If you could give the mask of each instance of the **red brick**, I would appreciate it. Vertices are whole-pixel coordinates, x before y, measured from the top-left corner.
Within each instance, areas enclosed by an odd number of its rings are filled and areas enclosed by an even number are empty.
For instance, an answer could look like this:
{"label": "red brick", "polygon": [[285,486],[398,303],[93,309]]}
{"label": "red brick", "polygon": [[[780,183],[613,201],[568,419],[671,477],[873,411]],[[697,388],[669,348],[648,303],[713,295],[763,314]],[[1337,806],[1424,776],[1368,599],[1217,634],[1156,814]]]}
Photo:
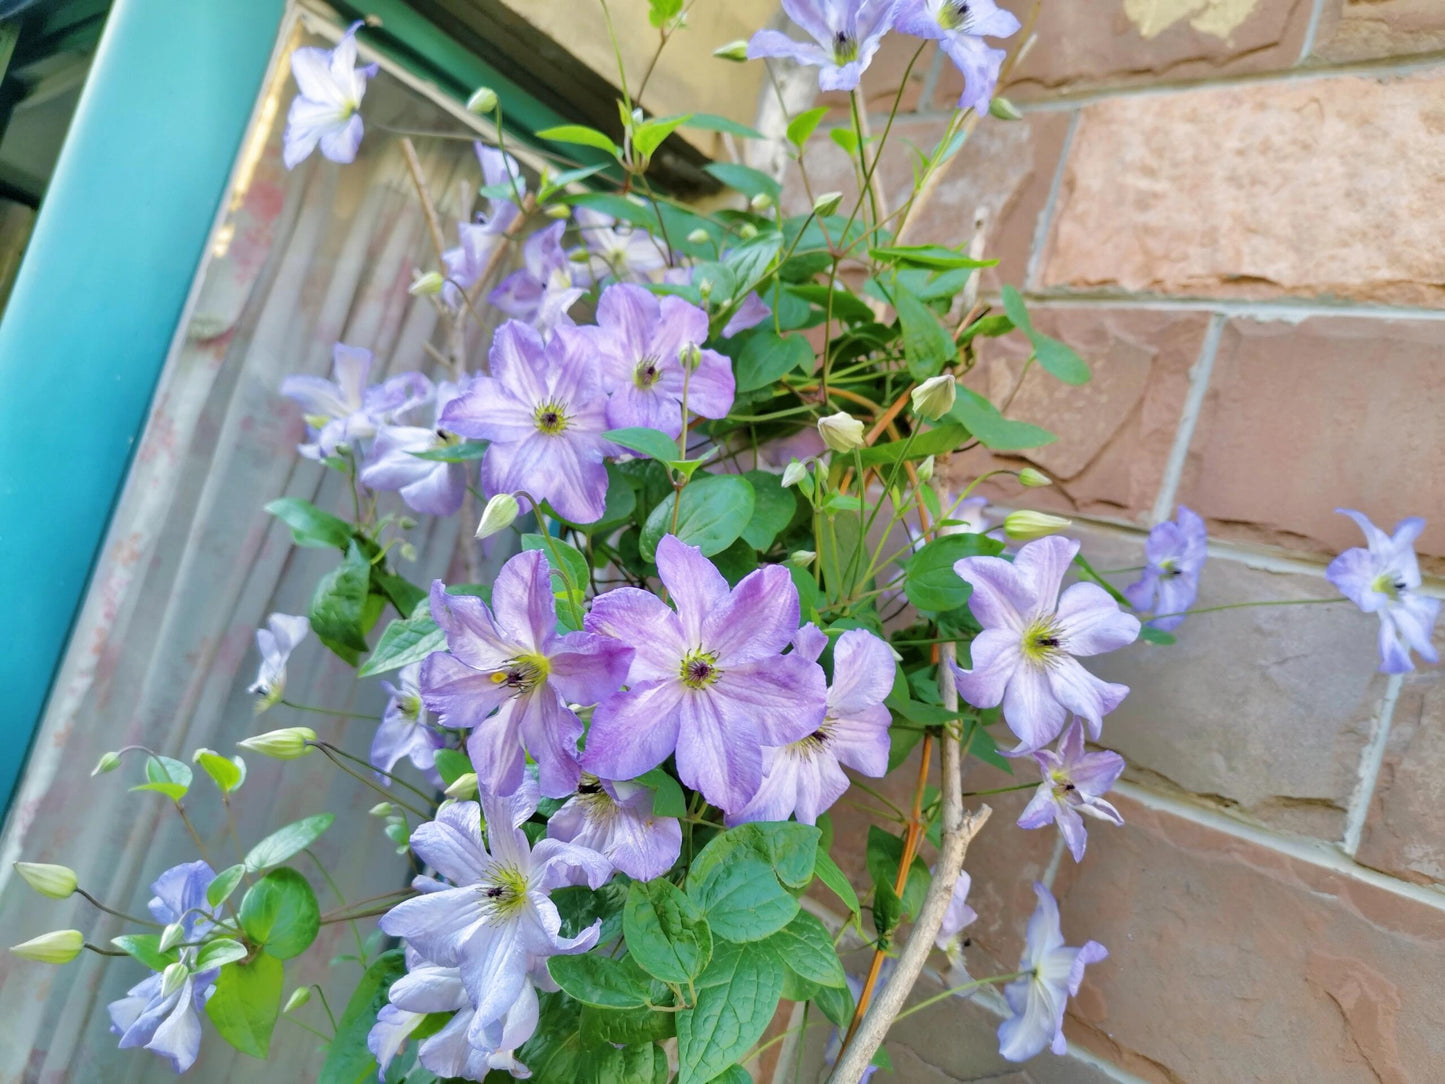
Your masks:
{"label": "red brick", "polygon": [[1179,490],[1179,499],[1208,519],[1214,536],[1278,545],[1324,556],[1363,542],[1357,527],[1334,508],[1358,508],[1386,529],[1408,514],[1431,517],[1418,546],[1423,555],[1445,556],[1445,517],[1431,514],[1445,506],[1445,441],[1441,440],[1440,403],[1445,400],[1445,372],[1438,362],[1445,325],[1436,322],[1353,318],[1312,318],[1297,325],[1236,318],[1225,326]]}
{"label": "red brick", "polygon": [[1435,0],[1325,0],[1312,53],[1319,58],[1336,62],[1419,54],[1445,49],[1445,9]]}

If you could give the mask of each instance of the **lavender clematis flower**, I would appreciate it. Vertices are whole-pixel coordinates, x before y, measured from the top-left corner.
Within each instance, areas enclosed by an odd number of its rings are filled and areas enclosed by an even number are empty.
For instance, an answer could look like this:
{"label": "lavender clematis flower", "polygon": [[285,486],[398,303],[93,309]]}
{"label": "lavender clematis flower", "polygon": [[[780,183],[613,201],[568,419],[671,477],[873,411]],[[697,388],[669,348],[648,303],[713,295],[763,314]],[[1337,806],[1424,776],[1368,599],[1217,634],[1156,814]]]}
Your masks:
{"label": "lavender clematis flower", "polygon": [[[477,213],[474,221],[458,224],[460,246],[444,252],[441,257],[449,280],[442,289],[442,301],[454,310],[464,303],[459,290],[470,290],[485,270],[520,212],[516,203],[506,198],[489,197],[486,211]],[[478,142],[474,144],[486,187],[508,186],[516,193],[526,194],[526,184],[516,159],[500,150]]]}
{"label": "lavender clematis flower", "polygon": [[283,699],[286,680],[286,665],[290,655],[306,636],[310,628],[309,619],[303,616],[274,613],[267,618],[267,627],[256,631],[256,643],[262,659],[255,682],[247,688],[247,692],[258,696],[256,710],[259,714]]}
{"label": "lavender clematis flower", "polygon": [[590,258],[581,268],[591,282],[642,280],[665,268],[668,262],[666,251],[657,239],[645,230],[628,225],[592,208],[578,206],[575,211],[579,231]]}
{"label": "lavender clematis flower", "polygon": [[953,891],[935,942],[938,948],[952,955],[953,948],[957,943],[960,932],[977,920],[977,912],[966,902],[971,886],[971,876],[965,871],[961,871]]}
{"label": "lavender clematis flower", "polygon": [[1207,530],[1202,518],[1182,504],[1178,509],[1176,520],[1160,523],[1150,530],[1146,544],[1146,567],[1139,580],[1125,588],[1124,594],[1136,611],[1151,611],[1165,615],[1151,620],[1147,623],[1166,632],[1183,623],[1185,613],[1193,604],[1197,596],[1200,571],[1207,557]]}
{"label": "lavender clematis flower", "polygon": [[722,338],[728,338],[757,326],[772,315],[772,308],[764,302],[757,292],[753,291],[746,296],[724,326],[721,333]]}
{"label": "lavender clematis flower", "polygon": [[420,373],[400,374],[379,385],[368,386],[367,381],[374,359],[371,351],[338,343],[333,346],[333,380],[294,374],[283,381],[280,390],[283,395],[300,403],[306,415],[310,440],[298,449],[307,458],[322,459],[336,453],[339,448],[374,436],[379,425],[398,420],[412,409],[430,401],[433,395],[432,383]]}
{"label": "lavender clematis flower", "polygon": [[458,442],[439,427],[441,413],[462,394],[454,383],[443,381],[435,387],[436,423],[432,427],[384,425],[378,431],[367,462],[359,474],[362,483],[372,489],[398,492],[409,507],[420,513],[439,516],[451,516],[460,509],[466,494],[466,464],[421,458],[414,453],[438,451]]}
{"label": "lavender clematis flower", "polygon": [[674,295],[659,299],[643,287],[624,283],[611,285],[602,292],[597,309],[597,327],[583,329],[594,348],[605,389],[611,393],[607,406],[607,423],[614,428],[637,426],[654,428],[676,438],[682,430],[681,405],[685,391],[688,411],[706,418],[725,418],[734,401],[735,383],[731,362],[713,350],[699,349],[708,336],[708,316],[703,310]]}
{"label": "lavender clematis flower", "polygon": [[[169,1060],[174,1071],[181,1074],[190,1068],[198,1056],[202,1032],[200,1013],[213,992],[219,969],[189,974],[173,991],[165,992],[163,974],[153,974],[129,990],[126,997],[108,1004],[112,1032],[120,1036],[119,1048],[143,1047]],[[151,886],[156,895],[149,902],[149,910],[158,923],[180,923],[184,941],[196,940],[210,928],[213,912],[204,895],[215,875],[207,863],[199,861],[176,866],[163,873]],[[194,960],[195,947],[182,949],[180,961],[188,964]]]}
{"label": "lavender clematis flower", "polygon": [[585,770],[609,779],[632,779],[662,762],[675,749],[679,778],[726,812],[740,811],[757,791],[762,777],[762,746],[787,746],[820,728],[826,709],[825,677],[818,664],[798,653],[780,655],[797,629],[800,602],[787,568],[768,565],[749,574],[733,589],[701,551],[668,534],[658,545],[656,557],[661,579],[677,607],[675,612],[657,596],[635,588],[619,588],[596,598],[585,628],[635,646],[627,690],[605,698],[594,712],[583,762]]}
{"label": "lavender clematis flower", "polygon": [[547,500],[559,516],[578,524],[598,521],[605,508],[607,477],[603,459],[613,447],[601,437],[607,430],[606,407],[588,337],[576,327],[560,328],[545,345],[539,333],[518,321],[509,321],[496,331],[489,355],[491,375],[475,378],[463,394],[442,412],[439,424],[454,433],[492,442],[483,459],[481,477],[487,495],[525,490],[538,500]]}
{"label": "lavender clematis flower", "polygon": [[1086,752],[1084,744],[1083,727],[1076,718],[1068,727],[1057,751],[1041,749],[1033,753],[1043,776],[1041,784],[1017,821],[1019,828],[1034,829],[1056,822],[1075,862],[1081,861],[1085,851],[1087,836],[1081,813],[1122,826],[1123,819],[1114,806],[1102,797],[1113,785],[1125,767],[1124,758],[1110,751]]}
{"label": "lavender clematis flower", "polygon": [[1117,706],[1129,692],[1126,686],[1104,682],[1087,671],[1075,658],[1114,650],[1135,641],[1141,625],[1135,617],[1122,612],[1110,596],[1094,583],[1075,583],[1059,594],[1061,582],[1080,545],[1077,541],[1051,535],[1024,545],[1012,563],[992,556],[965,557],[954,564],[956,573],[974,588],[968,606],[984,629],[971,644],[972,670],[963,670],[951,663],[960,695],[975,707],[988,708],[1002,703],[1005,721],[1021,742],[1013,752],[1032,752],[1056,738],[1073,712],[1086,720],[1091,738],[1099,736],[1103,716]]}
{"label": "lavender clematis flower", "polygon": [[[397,675],[398,685],[382,681],[389,697],[381,722],[372,741],[369,757],[371,764],[382,771],[390,772],[403,756],[437,782],[441,780],[435,769],[435,754],[444,744],[444,738],[427,723],[419,682],[422,663],[418,662],[402,668]],[[389,781],[383,777],[383,783],[389,786]]]}
{"label": "lavender clematis flower", "polygon": [[[536,810],[537,789],[529,783],[506,800],[483,795],[482,803],[458,802],[441,806],[434,821],[420,825],[410,837],[414,854],[452,883],[447,887],[423,877],[413,883],[422,893],[395,906],[379,920],[383,932],[404,939],[424,957],[443,967],[458,967],[462,985],[475,1011],[467,1033],[474,1045],[484,1045],[489,1026],[502,1020],[524,994],[529,971],[539,958],[585,952],[597,942],[600,920],[573,938],[561,936],[561,918],[548,893],[559,887],[584,883],[595,890],[611,876],[612,865],[596,851],[544,838],[533,849],[519,826]],[[483,812],[487,829],[487,842],[482,839]]]}
{"label": "lavender clematis flower", "polygon": [[576,795],[553,814],[548,823],[548,837],[599,851],[620,870],[636,880],[649,881],[666,873],[679,858],[682,836],[681,825],[676,818],[656,816],[653,812],[653,794],[648,788],[633,783],[604,781],[584,773]]}
{"label": "lavender clematis flower", "polygon": [[431,589],[431,615],[447,636],[448,652],[431,654],[422,664],[420,682],[424,704],[442,715],[445,726],[473,729],[467,747],[481,787],[495,795],[511,794],[523,783],[526,751],[538,762],[542,792],[551,798],[573,794],[580,776],[577,747],[584,725],[568,704],[593,704],[618,689],[626,675],[633,651],[622,643],[584,631],[559,636],[549,569],[541,550],[521,553],[507,561],[495,579],[491,609],[476,596],[448,595],[438,580]]}
{"label": "lavender clematis flower", "polygon": [[[782,821],[795,814],[800,823],[813,824],[847,790],[849,783],[841,764],[874,778],[886,775],[890,744],[888,730],[892,716],[883,703],[893,687],[896,665],[889,646],[867,630],[855,629],[842,633],[834,650],[834,679],[827,691],[825,717],[817,730],[785,747],[765,749],[763,776],[759,790],[744,807],[727,818],[728,825],[750,821]],[[810,623],[799,630],[793,640],[795,653],[815,662],[826,645],[827,636]]]}
{"label": "lavender clematis flower", "polygon": [[939,41],[940,47],[965,77],[965,86],[957,104],[960,109],[972,108],[981,114],[987,111],[1007,51],[990,47],[983,41],[983,37],[1006,38],[1018,31],[1021,24],[1013,14],[998,7],[994,0],[904,0],[894,20],[894,28],[909,35]]}
{"label": "lavender clematis flower", "polygon": [[1386,535],[1361,513],[1347,509],[1336,510],[1354,520],[1365,534],[1368,548],[1352,548],[1337,556],[1326,569],[1327,579],[1365,613],[1378,613],[1381,622],[1379,636],[1380,672],[1403,673],[1415,669],[1410,656],[1411,648],[1430,664],[1438,663],[1438,653],[1431,642],[1433,627],[1440,611],[1440,600],[1417,594],[1421,579],[1413,544],[1426,525],[1418,516],[1404,519],[1395,526],[1393,535]]}
{"label": "lavender clematis flower", "polygon": [[868,66],[877,50],[882,37],[892,27],[899,0],[783,0],[783,9],[790,19],[813,38],[813,42],[798,41],[776,30],[758,30],[748,42],[747,55],[749,59],[784,57],[819,69],[819,87],[823,90],[851,90],[857,87],[862,73]]}
{"label": "lavender clematis flower", "polygon": [[363,123],[358,111],[368,79],[377,75],[378,65],[371,64],[358,67],[355,34],[364,23],[359,21],[352,24],[331,51],[316,47],[298,47],[291,56],[291,67],[299,92],[290,107],[283,139],[283,163],[289,171],[320,147],[323,157],[342,164],[354,162],[363,134]]}
{"label": "lavender clematis flower", "polygon": [[523,245],[524,266],[504,279],[489,296],[489,301],[508,315],[531,324],[545,334],[561,323],[571,323],[566,311],[586,292],[576,280],[579,268],[570,261],[560,242],[567,224],[559,221],[532,234]]}
{"label": "lavender clematis flower", "polygon": [[1107,959],[1108,949],[1092,940],[1077,948],[1065,946],[1061,931],[1057,903],[1042,883],[1036,883],[1037,907],[1027,926],[1025,947],[1018,970],[1031,972],[1004,986],[1004,994],[1012,1015],[999,1025],[1000,1053],[1005,1059],[1016,1062],[1028,1060],[1048,1045],[1054,1054],[1062,1055],[1068,1047],[1061,1028],[1068,996],[1077,994],[1087,965]]}

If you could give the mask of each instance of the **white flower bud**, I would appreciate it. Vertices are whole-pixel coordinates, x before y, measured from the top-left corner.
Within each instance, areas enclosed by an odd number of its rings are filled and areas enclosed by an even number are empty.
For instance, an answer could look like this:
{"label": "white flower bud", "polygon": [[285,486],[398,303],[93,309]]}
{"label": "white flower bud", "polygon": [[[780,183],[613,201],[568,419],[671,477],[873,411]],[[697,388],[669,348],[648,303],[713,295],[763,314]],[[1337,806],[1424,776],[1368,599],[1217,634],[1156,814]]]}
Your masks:
{"label": "white flower bud", "polygon": [[161,997],[167,997],[179,990],[189,976],[189,969],[184,963],[176,962],[168,965],[162,973]]}
{"label": "white flower bud", "polygon": [[390,814],[393,810],[393,805],[388,802],[380,802],[370,808],[369,813],[371,816],[384,817]]}
{"label": "white flower bud", "polygon": [[749,199],[749,205],[752,210],[760,213],[767,210],[773,206],[774,202],[773,197],[766,192],[759,192]]}
{"label": "white flower bud", "polygon": [[181,922],[174,922],[164,927],[158,943],[159,951],[166,952],[173,948],[183,940],[185,932]]}
{"label": "white flower bud", "polygon": [[1052,480],[1046,475],[1032,467],[1026,467],[1019,472],[1018,477],[1019,482],[1026,487],[1045,487],[1052,484]]}
{"label": "white flower bud", "polygon": [[121,763],[121,758],[119,754],[113,751],[108,751],[102,754],[91,774],[92,777],[112,771],[119,767]]}
{"label": "white flower bud", "polygon": [[568,218],[571,212],[571,208],[567,204],[554,203],[546,205],[543,209],[543,213],[551,218],[560,220]]}
{"label": "white flower bud", "polygon": [[43,963],[57,965],[68,963],[75,959],[83,949],[84,939],[80,931],[72,929],[53,931],[11,947],[9,951],[23,958]]}
{"label": "white flower bud", "polygon": [[710,239],[710,235],[707,230],[700,227],[686,234],[686,240],[693,244],[702,244],[707,243]]}
{"label": "white flower bud", "polygon": [[721,59],[737,62],[745,62],[747,58],[747,48],[748,44],[745,39],[738,39],[715,49],[712,55]]}
{"label": "white flower bud", "polygon": [[460,776],[443,791],[448,797],[465,800],[475,797],[478,792],[478,779],[475,772],[469,772]]}
{"label": "white flower bud", "polygon": [[956,383],[953,375],[941,374],[925,381],[913,389],[910,394],[913,410],[920,416],[929,420],[937,420],[949,412],[956,402]]}
{"label": "white flower bud", "polygon": [[740,238],[746,241],[755,238],[758,234],[757,227],[750,223],[744,223],[738,230]]}
{"label": "white flower bud", "polygon": [[805,568],[811,565],[816,559],[817,555],[815,551],[803,550],[798,550],[790,554],[786,560],[786,564],[801,568]]}
{"label": "white flower bud", "polygon": [[781,486],[785,488],[793,486],[799,482],[806,476],[808,468],[807,462],[792,459],[783,472],[781,479]]}
{"label": "white flower bud", "polygon": [[813,213],[818,217],[825,217],[833,214],[839,207],[843,198],[843,192],[829,192],[818,196],[813,205]]}
{"label": "white flower bud", "polygon": [[1069,519],[1039,512],[1025,510],[1013,512],[1005,517],[1004,526],[1005,532],[1009,538],[1024,541],[1039,538],[1062,531],[1072,525]]}
{"label": "white flower bud", "polygon": [[302,986],[294,990],[283,1007],[282,1014],[288,1013],[307,1004],[311,996],[310,986]]}
{"label": "white flower bud", "polygon": [[476,89],[469,98],[466,104],[466,109],[476,115],[486,115],[495,111],[498,104],[498,98],[496,94],[491,88],[484,86]]}
{"label": "white flower bud", "polygon": [[439,294],[445,286],[445,279],[438,271],[431,271],[423,274],[414,274],[413,282],[408,288],[408,293],[412,296],[429,296]]}
{"label": "white flower bud", "polygon": [[817,426],[818,431],[828,448],[838,452],[848,452],[864,446],[864,428],[861,421],[841,411],[818,420]]}
{"label": "white flower bud", "polygon": [[485,507],[474,536],[479,540],[487,538],[509,528],[519,515],[520,507],[515,497],[510,493],[499,493],[490,498]]}
{"label": "white flower bud", "polygon": [[74,893],[77,887],[77,874],[71,869],[62,865],[24,862],[15,862],[14,869],[32,889],[43,896],[54,899],[64,899]]}
{"label": "white flower bud", "polygon": [[311,742],[315,742],[317,737],[316,732],[309,727],[292,727],[270,731],[236,743],[241,747],[272,758],[285,760],[296,759],[309,754],[312,750]]}
{"label": "white flower bud", "polygon": [[917,466],[916,471],[919,481],[925,483],[931,480],[933,476],[935,468],[935,456],[929,455]]}

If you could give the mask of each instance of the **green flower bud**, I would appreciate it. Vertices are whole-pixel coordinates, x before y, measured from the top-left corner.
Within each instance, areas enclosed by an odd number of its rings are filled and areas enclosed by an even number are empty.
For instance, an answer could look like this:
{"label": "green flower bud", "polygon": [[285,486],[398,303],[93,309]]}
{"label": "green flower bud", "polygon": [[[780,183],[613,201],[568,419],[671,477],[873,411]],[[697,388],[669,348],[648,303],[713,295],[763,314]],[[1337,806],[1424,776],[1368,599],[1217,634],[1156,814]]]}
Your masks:
{"label": "green flower bud", "polygon": [[1042,537],[1059,532],[1071,526],[1071,520],[1045,513],[1024,510],[1011,513],[1005,518],[1004,525],[1005,532],[1010,539],[1025,541]]}
{"label": "green flower bud", "polygon": [[808,468],[806,463],[793,458],[784,470],[781,479],[781,486],[785,488],[790,487],[798,483],[806,476]]}
{"label": "green flower bud", "polygon": [[685,370],[696,370],[702,360],[700,347],[694,343],[689,343],[682,347],[679,353],[679,362]]}
{"label": "green flower bud", "polygon": [[833,214],[839,207],[843,198],[843,192],[829,192],[818,196],[813,205],[813,213],[818,217],[825,217]]}
{"label": "green flower bud", "polygon": [[816,560],[817,556],[816,551],[802,550],[798,550],[790,554],[787,558],[785,563],[789,565],[801,568],[805,568],[809,566]]}
{"label": "green flower bud", "polygon": [[102,754],[91,774],[92,777],[112,771],[119,767],[121,763],[121,758],[119,754],[113,751],[108,751]]}
{"label": "green flower bud", "polygon": [[707,230],[700,227],[686,234],[686,240],[693,244],[702,244],[707,243],[710,239],[710,235]]}
{"label": "green flower bud", "polygon": [[773,197],[766,192],[759,192],[749,199],[749,205],[752,210],[760,213],[767,210],[773,206],[774,202]]}
{"label": "green flower bud", "polygon": [[460,776],[443,791],[448,797],[465,800],[475,797],[478,793],[478,778],[475,772],[469,772]]}
{"label": "green flower bud", "polygon": [[924,381],[913,389],[910,394],[912,406],[915,413],[928,420],[937,420],[949,412],[956,402],[956,382],[952,375],[942,374]]}
{"label": "green flower bud", "polygon": [[369,813],[371,816],[384,817],[390,814],[393,810],[393,805],[388,802],[380,802],[370,808]]}
{"label": "green flower bud", "polygon": [[272,758],[284,760],[298,759],[312,752],[313,748],[309,743],[315,742],[317,738],[316,732],[309,727],[292,727],[270,731],[236,743],[241,747]]}
{"label": "green flower bud", "polygon": [[62,865],[24,862],[15,862],[14,869],[30,887],[43,896],[54,899],[64,899],[74,893],[77,887],[77,874],[71,869]]}
{"label": "green flower bud", "polygon": [[498,105],[498,98],[496,94],[491,88],[483,86],[476,89],[469,98],[466,104],[466,109],[476,115],[486,115],[495,111]]}
{"label": "green flower bud", "polygon": [[744,62],[748,59],[747,54],[748,42],[744,39],[738,39],[715,49],[712,55],[721,59],[737,62]]}
{"label": "green flower bud", "polygon": [[166,952],[173,948],[184,939],[185,930],[180,922],[174,922],[164,927],[158,943],[159,951]]}
{"label": "green flower bud", "polygon": [[84,941],[82,932],[72,929],[53,931],[11,947],[9,951],[23,958],[43,963],[57,965],[68,963],[75,959],[83,949]]}
{"label": "green flower bud", "polygon": [[445,279],[438,271],[431,271],[423,274],[415,274],[412,282],[408,289],[408,293],[413,296],[429,296],[439,294],[445,286]]}
{"label": "green flower bud", "polygon": [[929,482],[933,476],[935,468],[935,456],[929,455],[920,463],[916,469],[917,476],[920,482]]}
{"label": "green flower bud", "polygon": [[1046,475],[1032,467],[1027,467],[1019,472],[1018,479],[1021,484],[1027,487],[1045,487],[1052,484],[1052,480]]}
{"label": "green flower bud", "polygon": [[189,976],[190,972],[188,967],[183,963],[177,962],[168,965],[162,973],[161,997],[167,997],[179,990]]}
{"label": "green flower bud", "polygon": [[555,204],[550,204],[543,208],[543,213],[551,218],[560,220],[568,218],[571,212],[571,208],[565,204]]}
{"label": "green flower bud", "polygon": [[864,446],[864,428],[862,422],[841,411],[818,420],[817,426],[818,431],[828,448],[838,452],[848,452]]}
{"label": "green flower bud", "polygon": [[283,1007],[282,1014],[288,1013],[307,1004],[311,997],[311,990],[309,986],[302,986],[294,990]]}
{"label": "green flower bud", "polygon": [[519,503],[511,493],[498,493],[488,500],[481,517],[475,535],[478,540],[490,537],[510,527],[517,518],[520,511]]}
{"label": "green flower bud", "polygon": [[757,227],[751,223],[744,223],[738,230],[740,238],[746,241],[755,238],[758,234]]}
{"label": "green flower bud", "polygon": [[1014,121],[1022,119],[1022,113],[1006,98],[995,96],[991,101],[989,107],[989,114],[998,119]]}

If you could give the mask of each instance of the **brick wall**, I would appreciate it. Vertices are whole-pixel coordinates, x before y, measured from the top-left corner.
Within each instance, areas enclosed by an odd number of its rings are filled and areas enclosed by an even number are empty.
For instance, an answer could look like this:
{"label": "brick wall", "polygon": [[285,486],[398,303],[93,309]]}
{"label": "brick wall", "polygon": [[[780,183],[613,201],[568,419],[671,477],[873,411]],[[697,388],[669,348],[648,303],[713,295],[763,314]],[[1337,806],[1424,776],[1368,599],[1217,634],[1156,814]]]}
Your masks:
{"label": "brick wall", "polygon": [[[1329,597],[1322,569],[1334,551],[1361,541],[1335,506],[1358,507],[1386,526],[1411,513],[1431,519],[1420,546],[1427,575],[1445,569],[1445,3],[1418,0],[1042,0],[1037,41],[1006,93],[1025,115],[1017,123],[985,119],[956,161],[911,240],[963,243],[980,208],[999,268],[984,277],[984,299],[1004,281],[1023,288],[1040,327],[1073,343],[1095,366],[1092,384],[1069,389],[1032,370],[1009,411],[1061,435],[1030,459],[1059,483],[1027,494],[1028,505],[1074,515],[1100,568],[1139,565],[1144,532],[1184,502],[1208,520],[1212,542],[1200,602]],[[1345,605],[1246,610],[1191,618],[1170,649],[1140,645],[1096,667],[1134,692],[1106,722],[1104,739],[1131,762],[1118,802],[1128,826],[1094,830],[1085,863],[1076,867],[1053,837],[1012,827],[1026,795],[994,798],[996,817],[969,857],[980,919],[969,961],[976,976],[1013,968],[1031,900],[1018,872],[1052,881],[1072,944],[1093,936],[1112,949],[1069,1010],[1070,1056],[1012,1069],[991,1053],[992,1003],[949,1003],[910,1019],[890,1043],[898,1080],[1238,1082],[1434,1082],[1445,1078],[1445,685],[1436,669],[1393,679],[1375,672],[1375,622]],[[952,67],[929,48],[913,71],[894,136],[931,148],[960,86]],[[893,36],[864,80],[876,134],[915,42]],[[974,385],[1002,402],[1025,356],[1014,342],[984,342]],[[815,191],[850,187],[848,166],[828,143],[808,160]],[[862,843],[862,820],[840,810],[837,831]],[[970,478],[991,462],[979,452],[948,468]],[[908,185],[907,166],[884,180],[893,201]],[[1025,500],[1003,488],[999,504]]]}

